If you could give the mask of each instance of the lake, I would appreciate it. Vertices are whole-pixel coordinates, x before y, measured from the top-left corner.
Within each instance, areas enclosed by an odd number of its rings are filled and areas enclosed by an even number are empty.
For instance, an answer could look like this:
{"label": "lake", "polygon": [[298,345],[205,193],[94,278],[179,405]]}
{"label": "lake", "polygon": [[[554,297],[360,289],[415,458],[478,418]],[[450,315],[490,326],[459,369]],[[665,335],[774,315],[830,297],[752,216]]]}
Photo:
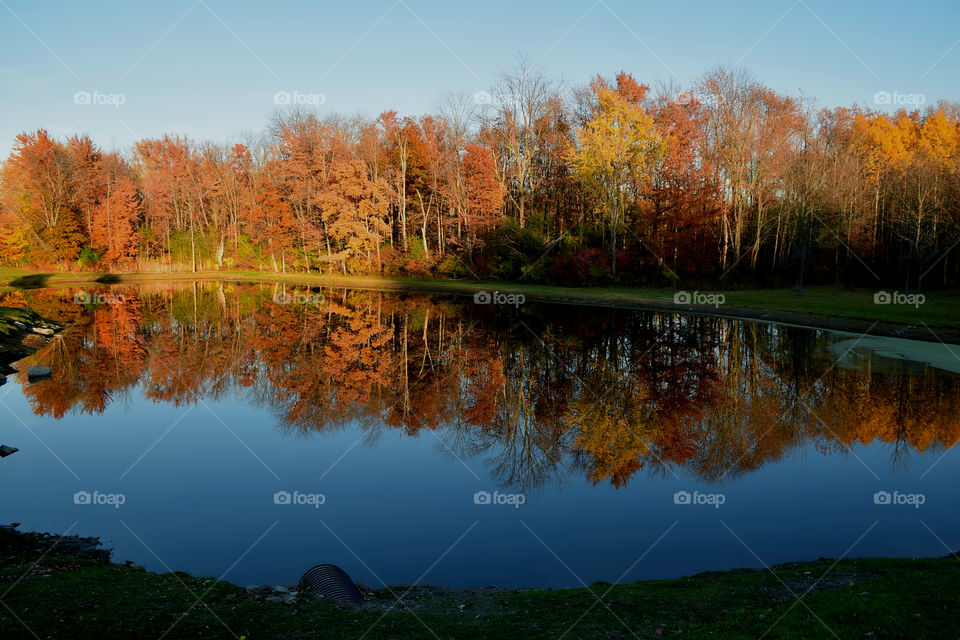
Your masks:
{"label": "lake", "polygon": [[[960,547],[960,457],[950,450],[960,437],[960,348],[925,343],[707,316],[556,304],[475,304],[473,297],[208,282],[19,291],[0,298],[0,306],[26,306],[66,329],[17,367],[0,391],[0,444],[21,449],[0,461],[2,523],[19,522],[22,529],[99,536],[119,561],[129,560],[155,571],[181,570],[245,584],[292,584],[313,564],[331,562],[371,586],[421,583],[449,586],[562,587],[674,577],[706,571],[839,556],[941,556]],[[52,367],[51,379],[30,383],[24,372],[35,363]]]}

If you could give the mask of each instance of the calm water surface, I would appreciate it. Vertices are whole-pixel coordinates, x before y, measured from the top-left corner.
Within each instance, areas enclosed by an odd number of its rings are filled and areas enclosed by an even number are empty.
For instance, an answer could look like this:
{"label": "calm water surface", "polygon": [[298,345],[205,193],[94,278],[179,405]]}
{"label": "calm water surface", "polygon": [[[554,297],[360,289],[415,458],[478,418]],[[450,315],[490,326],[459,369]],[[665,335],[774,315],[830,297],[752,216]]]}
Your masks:
{"label": "calm water surface", "polygon": [[22,529],[100,536],[123,559],[160,571],[182,570],[248,584],[291,584],[312,564],[331,561],[365,583],[568,587],[598,581],[674,577],[709,570],[840,556],[939,556],[960,548],[960,458],[949,449],[960,437],[960,351],[940,345],[699,316],[555,305],[474,305],[472,298],[209,283],[90,289],[31,290],[8,295],[0,305],[26,306],[68,327],[37,354],[15,365],[48,364],[53,379],[29,384],[24,373],[13,374],[0,390],[0,442],[21,451],[0,461],[0,522],[20,522]]}

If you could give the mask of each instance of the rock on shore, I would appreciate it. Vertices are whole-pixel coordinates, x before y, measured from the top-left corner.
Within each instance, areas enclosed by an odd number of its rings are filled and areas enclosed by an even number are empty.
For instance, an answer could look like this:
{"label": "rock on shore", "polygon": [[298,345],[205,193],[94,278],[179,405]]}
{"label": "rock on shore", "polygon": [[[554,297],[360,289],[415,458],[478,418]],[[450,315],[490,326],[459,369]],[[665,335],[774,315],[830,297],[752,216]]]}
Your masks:
{"label": "rock on shore", "polygon": [[[15,372],[11,364],[35,352],[38,347],[44,344],[63,329],[62,325],[47,320],[31,310],[18,308],[0,307],[0,386],[6,382],[6,376]],[[50,375],[49,367],[31,367],[31,369],[47,369],[46,374],[36,370],[30,375],[31,379],[41,380]]]}

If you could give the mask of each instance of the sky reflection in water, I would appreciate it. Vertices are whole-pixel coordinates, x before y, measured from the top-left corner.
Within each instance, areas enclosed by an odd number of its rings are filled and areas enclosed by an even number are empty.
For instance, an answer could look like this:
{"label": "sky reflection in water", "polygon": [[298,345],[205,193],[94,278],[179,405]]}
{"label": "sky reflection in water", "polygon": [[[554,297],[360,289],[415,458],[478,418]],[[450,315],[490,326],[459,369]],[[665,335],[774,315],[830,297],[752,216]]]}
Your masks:
{"label": "sky reflection in water", "polygon": [[[553,305],[477,306],[468,298],[300,288],[292,298],[273,286],[206,283],[102,288],[113,297],[102,304],[76,304],[77,289],[27,291],[9,295],[0,305],[26,305],[69,329],[20,365],[49,364],[54,378],[31,385],[17,373],[0,390],[4,405],[0,442],[21,451],[1,461],[3,520],[24,528],[101,536],[120,560],[130,559],[153,570],[183,570],[246,583],[292,583],[312,564],[331,561],[370,585],[423,583],[448,585],[571,586],[598,581],[633,580],[821,557],[942,555],[960,546],[959,466],[949,449],[960,436],[960,391],[951,352],[939,345],[908,344],[806,329],[693,316]],[[123,495],[124,504],[75,504],[74,495],[85,491],[94,496]],[[893,502],[922,494],[923,505],[882,504],[887,491]]]}

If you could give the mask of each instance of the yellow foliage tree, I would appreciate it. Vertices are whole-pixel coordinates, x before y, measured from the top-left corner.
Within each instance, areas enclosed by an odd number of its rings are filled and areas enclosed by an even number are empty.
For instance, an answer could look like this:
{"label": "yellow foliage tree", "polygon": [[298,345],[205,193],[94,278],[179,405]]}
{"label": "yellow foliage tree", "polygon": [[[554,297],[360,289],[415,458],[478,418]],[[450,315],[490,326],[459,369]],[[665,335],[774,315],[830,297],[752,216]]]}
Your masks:
{"label": "yellow foliage tree", "polygon": [[7,227],[0,227],[0,260],[8,264],[18,264],[24,257],[29,244],[29,239],[27,234],[19,225],[12,225]]}
{"label": "yellow foliage tree", "polygon": [[643,183],[650,178],[652,169],[663,155],[663,144],[652,119],[638,104],[632,103],[617,91],[595,84],[593,88],[595,100],[593,118],[575,132],[576,142],[568,149],[567,159],[571,170],[597,199],[599,212],[605,217],[610,231],[612,272],[616,274],[616,232],[623,219],[626,209],[638,201]]}

